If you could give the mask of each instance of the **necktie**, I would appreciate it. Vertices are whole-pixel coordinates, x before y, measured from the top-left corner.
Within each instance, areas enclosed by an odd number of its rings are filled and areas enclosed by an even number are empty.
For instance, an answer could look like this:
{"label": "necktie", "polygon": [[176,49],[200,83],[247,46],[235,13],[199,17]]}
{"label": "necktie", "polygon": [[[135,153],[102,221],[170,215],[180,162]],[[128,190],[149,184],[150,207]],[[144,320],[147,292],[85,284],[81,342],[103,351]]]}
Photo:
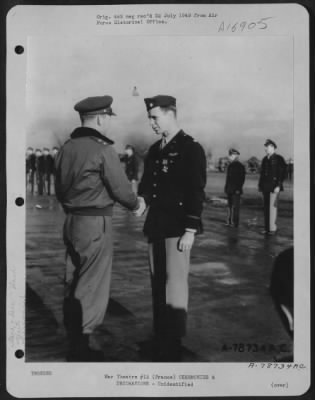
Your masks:
{"label": "necktie", "polygon": [[163,149],[166,144],[166,138],[163,136],[161,144],[161,149]]}

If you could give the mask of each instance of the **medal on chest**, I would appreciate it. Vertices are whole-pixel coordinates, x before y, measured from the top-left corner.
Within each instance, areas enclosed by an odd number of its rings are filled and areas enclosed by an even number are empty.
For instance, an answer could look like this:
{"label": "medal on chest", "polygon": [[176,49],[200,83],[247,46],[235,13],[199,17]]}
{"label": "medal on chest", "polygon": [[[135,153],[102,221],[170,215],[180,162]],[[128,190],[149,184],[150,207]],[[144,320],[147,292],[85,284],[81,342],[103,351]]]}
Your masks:
{"label": "medal on chest", "polygon": [[162,162],[162,172],[167,173],[168,171],[168,161],[167,159],[163,159]]}

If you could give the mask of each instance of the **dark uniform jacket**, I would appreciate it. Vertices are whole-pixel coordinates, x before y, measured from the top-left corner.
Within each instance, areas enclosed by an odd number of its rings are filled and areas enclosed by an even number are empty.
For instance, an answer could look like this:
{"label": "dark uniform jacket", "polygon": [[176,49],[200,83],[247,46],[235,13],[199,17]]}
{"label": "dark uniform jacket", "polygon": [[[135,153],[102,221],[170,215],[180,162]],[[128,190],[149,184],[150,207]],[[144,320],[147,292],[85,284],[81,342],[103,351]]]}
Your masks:
{"label": "dark uniform jacket", "polygon": [[66,142],[60,150],[55,159],[56,177],[56,196],[63,206],[66,212],[83,215],[112,215],[113,202],[117,201],[130,210],[137,208],[137,196],[133,193],[131,185],[121,165],[118,155],[112,146],[113,142],[95,130],[90,128],[82,127],[76,129],[71,135],[71,139]]}
{"label": "dark uniform jacket", "polygon": [[129,180],[138,180],[138,163],[135,155],[134,154],[130,156],[126,155],[122,156],[121,160],[125,165],[125,172]]}
{"label": "dark uniform jacket", "polygon": [[286,176],[286,164],[282,156],[275,153],[268,158],[267,156],[263,157],[261,168],[259,183],[259,191],[264,192],[273,192],[276,187],[280,187],[280,190],[283,191],[283,182]]}
{"label": "dark uniform jacket", "polygon": [[202,228],[201,217],[205,195],[204,190],[206,183],[206,159],[204,151],[200,144],[195,141],[192,137],[186,134],[182,130],[161,150],[161,139],[152,145],[145,160],[144,171],[139,187],[139,195],[144,197],[146,204],[150,206],[144,227],[144,233],[151,240],[160,238],[175,237],[183,235],[185,228],[191,228],[201,232]]}
{"label": "dark uniform jacket", "polygon": [[26,159],[26,172],[35,171],[36,169],[36,158],[35,154],[30,154]]}
{"label": "dark uniform jacket", "polygon": [[243,193],[242,189],[245,179],[245,168],[242,163],[237,160],[234,160],[228,165],[227,170],[226,177],[226,181],[224,190],[226,194],[233,194],[237,191],[241,194]]}

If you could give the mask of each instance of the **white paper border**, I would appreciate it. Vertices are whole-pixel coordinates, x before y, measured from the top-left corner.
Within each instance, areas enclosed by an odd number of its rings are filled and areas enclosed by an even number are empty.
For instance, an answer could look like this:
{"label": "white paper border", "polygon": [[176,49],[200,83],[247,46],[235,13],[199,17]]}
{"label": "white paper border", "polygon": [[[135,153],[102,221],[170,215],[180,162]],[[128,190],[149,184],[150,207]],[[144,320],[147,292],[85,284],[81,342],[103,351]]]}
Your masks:
{"label": "white paper border", "polygon": [[[310,231],[309,176],[309,51],[308,32],[309,16],[305,8],[296,4],[234,5],[167,5],[68,6],[15,6],[7,15],[7,279],[7,389],[13,396],[22,397],[159,396],[217,396],[300,395],[308,389],[310,382],[310,250],[309,235]],[[136,13],[140,10],[147,12],[214,12],[227,21],[258,21],[262,18],[272,16],[272,20],[268,21],[268,29],[233,33],[229,32],[219,35],[281,35],[292,36],[294,41],[294,149],[295,171],[294,196],[294,209],[295,265],[299,272],[295,274],[295,316],[294,365],[305,365],[305,369],[282,370],[280,364],[271,363],[265,366],[258,362],[255,368],[249,368],[249,363],[195,363],[175,364],[131,363],[80,364],[54,363],[36,363],[36,369],[50,370],[54,373],[50,376],[35,377],[30,374],[35,366],[15,357],[16,349],[25,349],[25,230],[25,207],[16,207],[15,199],[25,194],[24,163],[25,141],[25,105],[26,55],[17,55],[14,51],[15,45],[22,45],[27,50],[27,36],[54,34],[58,25],[58,34],[81,32],[84,25],[84,35],[187,35],[187,22],[183,20],[164,25],[96,26],[95,15],[122,12]],[[104,379],[104,375],[127,374],[131,371],[136,375],[208,374],[211,379],[194,381],[195,387],[127,386],[115,386],[115,380]],[[189,29],[189,35],[218,35],[218,22],[215,18],[209,23],[192,23]],[[271,382],[289,382],[287,391],[278,391],[271,387]],[[211,382],[212,374],[217,377]]]}

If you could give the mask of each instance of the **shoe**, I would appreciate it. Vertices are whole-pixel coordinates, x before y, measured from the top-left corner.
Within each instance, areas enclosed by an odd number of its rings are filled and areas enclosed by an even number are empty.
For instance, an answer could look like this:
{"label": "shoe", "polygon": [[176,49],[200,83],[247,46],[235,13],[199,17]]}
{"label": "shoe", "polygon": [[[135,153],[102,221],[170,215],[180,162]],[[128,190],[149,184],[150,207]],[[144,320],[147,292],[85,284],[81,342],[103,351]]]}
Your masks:
{"label": "shoe", "polygon": [[157,345],[154,350],[155,350],[153,354],[153,361],[158,362],[177,362],[181,361],[182,357],[182,352],[181,339],[179,338],[164,338],[164,340],[157,343],[156,342]]}
{"label": "shoe", "polygon": [[81,334],[71,340],[70,345],[70,349],[66,357],[67,361],[72,362],[100,362],[105,361],[105,358],[103,352],[99,350],[95,350],[89,347],[89,335],[85,334]]}
{"label": "shoe", "polygon": [[274,231],[270,231],[269,230],[268,235],[272,236],[276,235],[277,231],[276,230]]}
{"label": "shoe", "polygon": [[260,234],[264,235],[268,235],[269,233],[269,231],[267,230],[263,230],[259,232],[261,233]]}
{"label": "shoe", "polygon": [[232,225],[234,224],[226,222],[222,224],[229,227],[230,227],[234,226]]}

